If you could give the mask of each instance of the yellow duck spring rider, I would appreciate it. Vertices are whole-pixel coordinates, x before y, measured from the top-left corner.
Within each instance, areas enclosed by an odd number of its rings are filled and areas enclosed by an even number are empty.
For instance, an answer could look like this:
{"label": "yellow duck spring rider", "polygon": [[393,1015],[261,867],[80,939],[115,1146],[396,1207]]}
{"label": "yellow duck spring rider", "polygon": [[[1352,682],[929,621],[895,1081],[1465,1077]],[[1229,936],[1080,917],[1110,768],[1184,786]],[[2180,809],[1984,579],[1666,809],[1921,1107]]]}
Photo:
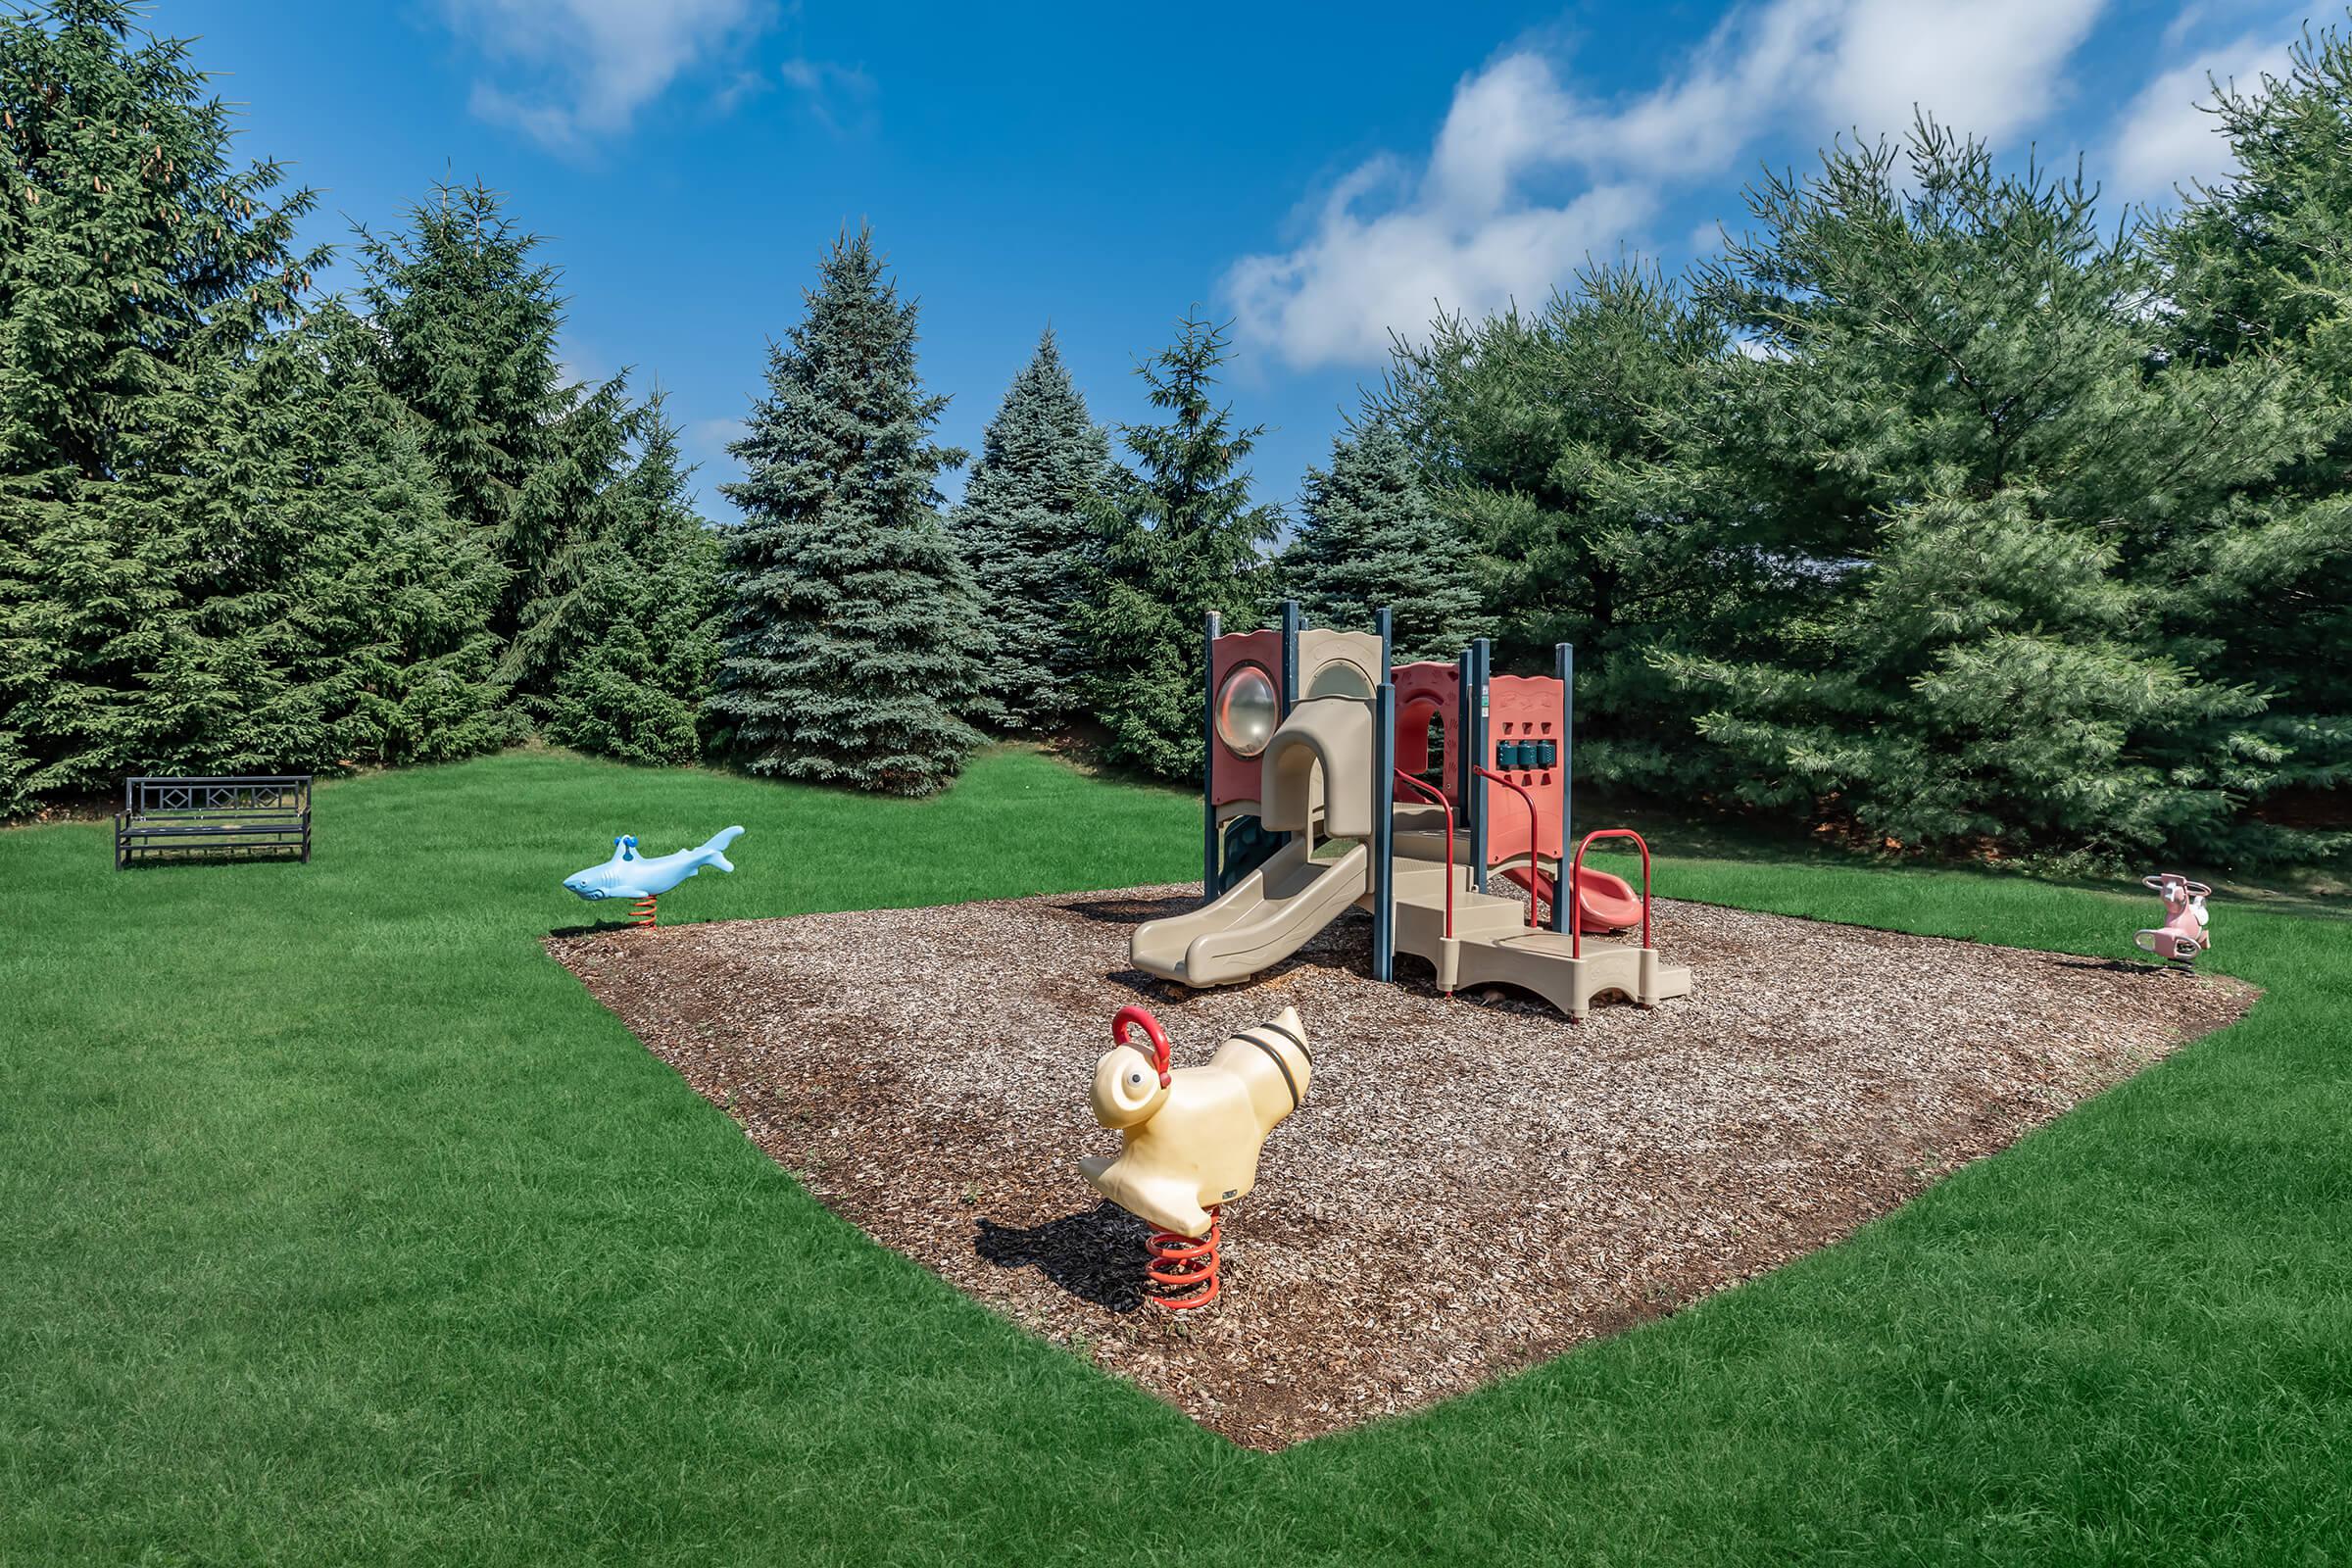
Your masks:
{"label": "yellow duck spring rider", "polygon": [[[1251,1191],[1266,1135],[1301,1103],[1312,1077],[1312,1056],[1295,1008],[1226,1039],[1202,1066],[1171,1069],[1169,1042],[1155,1017],[1142,1005],[1122,1007],[1111,1022],[1114,1047],[1098,1060],[1091,1092],[1091,1108],[1100,1125],[1123,1135],[1117,1154],[1085,1157],[1079,1167],[1097,1192],[1158,1229],[1150,1242],[1148,1277],[1164,1291],[1153,1298],[1175,1310],[1205,1305],[1219,1295],[1220,1207]],[[1141,1028],[1149,1049],[1130,1044],[1130,1028]]]}

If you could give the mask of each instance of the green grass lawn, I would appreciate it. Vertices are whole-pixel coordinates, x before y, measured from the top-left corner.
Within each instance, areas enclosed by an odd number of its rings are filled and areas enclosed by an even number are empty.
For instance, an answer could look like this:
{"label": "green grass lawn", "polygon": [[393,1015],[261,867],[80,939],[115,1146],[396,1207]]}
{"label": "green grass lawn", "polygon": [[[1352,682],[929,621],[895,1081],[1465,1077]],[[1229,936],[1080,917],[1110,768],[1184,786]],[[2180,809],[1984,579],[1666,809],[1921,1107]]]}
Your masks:
{"label": "green grass lawn", "polygon": [[[593,914],[556,886],[627,829],[658,854],[741,821],[737,876],[703,875],[663,902],[670,922],[1176,880],[1197,873],[1198,810],[1189,797],[1093,782],[1026,752],[993,754],[938,802],[871,802],[698,772],[631,770],[538,751],[321,788],[315,862],[112,871],[104,826],[77,823],[0,835],[0,1563],[1185,1562],[2346,1562],[2352,1552],[2352,922],[2223,904],[2212,964],[2269,989],[2252,1015],[1824,1252],[1695,1308],[1433,1411],[1268,1456],[1244,1451],[992,1315],[824,1211],[544,956],[537,939]],[[2004,878],[1734,855],[1680,856],[1660,834],[1666,894],[1938,934],[2122,956],[2155,902]],[[990,1020],[967,1017],[941,1049],[985,1050]]]}

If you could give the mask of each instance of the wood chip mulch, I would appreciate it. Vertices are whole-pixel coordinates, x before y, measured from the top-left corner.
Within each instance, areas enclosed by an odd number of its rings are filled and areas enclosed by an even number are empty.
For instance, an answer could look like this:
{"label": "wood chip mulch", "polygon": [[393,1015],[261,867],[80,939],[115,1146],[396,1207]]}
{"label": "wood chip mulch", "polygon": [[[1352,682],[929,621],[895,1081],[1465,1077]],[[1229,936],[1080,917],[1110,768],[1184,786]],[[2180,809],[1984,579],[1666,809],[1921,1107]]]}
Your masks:
{"label": "wood chip mulch", "polygon": [[[1021,1324],[1133,1381],[1238,1443],[1267,1450],[1456,1395],[1608,1332],[1665,1314],[1823,1246],[2247,1009],[2257,992],[2230,979],[1659,901],[1658,947],[1694,969],[1694,994],[1650,1011],[1608,1003],[1578,1027],[1515,993],[1439,998],[1426,965],[1400,956],[1395,986],[1368,978],[1368,921],[1350,913],[1289,961],[1245,987],[1184,995],[1127,966],[1134,923],[1194,906],[1199,889],[1182,886],[549,938],[548,948],[647,1044],[839,1214]],[[1268,1138],[1255,1192],[1226,1210],[1221,1299],[1176,1315],[1142,1298],[1144,1224],[1097,1198],[1076,1169],[1079,1156],[1118,1147],[1087,1110],[1088,1086],[1114,1009],[1141,997],[1160,1015],[1182,1065],[1201,1061],[1225,1035],[1295,1004],[1307,1028],[1316,1072],[1304,1104]]]}

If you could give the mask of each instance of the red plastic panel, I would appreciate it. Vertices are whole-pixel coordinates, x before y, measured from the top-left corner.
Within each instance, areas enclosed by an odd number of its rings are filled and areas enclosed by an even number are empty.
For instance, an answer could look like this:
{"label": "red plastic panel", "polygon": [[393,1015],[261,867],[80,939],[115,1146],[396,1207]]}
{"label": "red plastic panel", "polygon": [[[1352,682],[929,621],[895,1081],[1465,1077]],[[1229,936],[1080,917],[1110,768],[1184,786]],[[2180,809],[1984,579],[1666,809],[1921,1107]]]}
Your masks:
{"label": "red plastic panel", "polygon": [[[1219,636],[1210,646],[1210,693],[1218,691],[1228,673],[1245,662],[1258,666],[1275,688],[1278,700],[1282,697],[1282,634],[1278,628]],[[1211,805],[1260,800],[1261,760],[1258,757],[1241,758],[1217,740],[1211,739]]]}
{"label": "red plastic panel", "polygon": [[[1497,770],[1531,794],[1537,808],[1537,854],[1555,858],[1561,854],[1560,814],[1563,772],[1556,756],[1562,743],[1562,685],[1557,678],[1501,675],[1490,681],[1489,751],[1481,764]],[[1525,803],[1513,791],[1484,779],[1488,864],[1494,865],[1528,853],[1528,814]],[[1556,760],[1549,768],[1496,767],[1496,758],[1504,743],[1552,740]]]}
{"label": "red plastic panel", "polygon": [[1425,662],[1393,667],[1391,678],[1396,693],[1396,767],[1411,775],[1430,771],[1429,730],[1433,717],[1443,726],[1444,749],[1439,783],[1449,798],[1459,793],[1453,786],[1457,770],[1455,747],[1459,726],[1459,668],[1452,662]]}

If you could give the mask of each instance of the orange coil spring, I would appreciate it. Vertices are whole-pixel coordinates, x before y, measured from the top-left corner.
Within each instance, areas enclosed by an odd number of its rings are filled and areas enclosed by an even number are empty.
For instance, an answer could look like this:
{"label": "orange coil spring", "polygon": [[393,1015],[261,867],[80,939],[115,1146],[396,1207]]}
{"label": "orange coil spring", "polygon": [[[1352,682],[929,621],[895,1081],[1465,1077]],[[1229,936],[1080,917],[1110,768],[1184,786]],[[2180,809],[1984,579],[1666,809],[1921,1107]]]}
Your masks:
{"label": "orange coil spring", "polygon": [[656,897],[645,897],[634,900],[632,923],[639,926],[652,926],[656,924]]}
{"label": "orange coil spring", "polygon": [[1151,1260],[1146,1272],[1149,1279],[1162,1290],[1151,1298],[1169,1310],[1185,1310],[1203,1306],[1216,1299],[1220,1289],[1220,1264],[1221,1217],[1219,1207],[1210,1206],[1211,1226],[1205,1238],[1197,1239],[1166,1231],[1153,1233],[1147,1245]]}

